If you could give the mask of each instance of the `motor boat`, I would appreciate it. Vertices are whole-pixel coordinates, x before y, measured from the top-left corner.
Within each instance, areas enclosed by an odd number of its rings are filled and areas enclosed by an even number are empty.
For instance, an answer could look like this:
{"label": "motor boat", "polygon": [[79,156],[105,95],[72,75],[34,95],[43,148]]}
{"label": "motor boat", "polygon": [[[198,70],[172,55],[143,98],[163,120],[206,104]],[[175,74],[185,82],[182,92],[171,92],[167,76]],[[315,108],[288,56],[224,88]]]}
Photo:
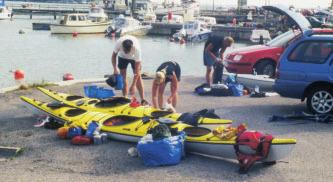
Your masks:
{"label": "motor boat", "polygon": [[99,7],[91,7],[88,14],[88,19],[93,21],[94,22],[106,22],[108,21],[108,17],[106,13],[105,13],[103,8]]}
{"label": "motor boat", "polygon": [[110,22],[95,22],[89,19],[88,18],[87,14],[68,14],[63,16],[59,23],[54,24],[50,24],[50,27],[51,33],[56,34],[68,34],[77,33],[81,34],[100,33],[105,33],[105,32],[110,25]]}
{"label": "motor boat", "polygon": [[211,26],[216,25],[216,19],[215,17],[201,16],[199,17],[196,18],[196,20],[203,22],[201,23],[208,25],[206,26]]}
{"label": "motor boat", "polygon": [[175,40],[179,40],[183,38],[187,41],[190,42],[199,42],[204,41],[208,39],[212,31],[211,30],[206,28],[206,25],[201,22],[202,21],[195,20],[195,21],[184,22],[182,29],[177,32],[173,35],[173,37]]}
{"label": "motor boat", "polygon": [[9,19],[11,18],[12,13],[11,9],[5,6],[4,7],[4,2],[0,2],[0,20]]}
{"label": "motor boat", "polygon": [[179,23],[183,23],[184,21],[184,20],[183,16],[179,15],[172,15],[170,20],[168,16],[169,15],[164,15],[166,16],[163,16],[161,22],[164,23],[177,23],[175,24]]}
{"label": "motor boat", "polygon": [[135,14],[137,14],[137,18],[138,20],[151,23],[156,21],[156,14],[155,14],[152,2],[145,0],[137,0],[135,6],[136,4],[135,10]]}
{"label": "motor boat", "polygon": [[152,27],[151,25],[144,25],[142,24],[137,20],[132,17],[126,17],[123,15],[119,15],[118,17],[114,19],[113,24],[107,28],[107,35],[109,36],[113,36],[114,34],[117,38],[118,37],[125,35],[131,35],[142,36],[147,34],[148,32]]}

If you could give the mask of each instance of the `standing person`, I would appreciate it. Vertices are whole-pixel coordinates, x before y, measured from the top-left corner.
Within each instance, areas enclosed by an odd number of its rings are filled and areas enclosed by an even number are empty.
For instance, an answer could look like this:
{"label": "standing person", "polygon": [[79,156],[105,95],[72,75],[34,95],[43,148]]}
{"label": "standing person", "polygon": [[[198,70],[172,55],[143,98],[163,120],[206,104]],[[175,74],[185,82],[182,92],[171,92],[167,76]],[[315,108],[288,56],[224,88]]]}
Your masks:
{"label": "standing person", "polygon": [[[112,63],[114,71],[114,74],[119,74],[118,68],[120,70],[120,74],[121,74],[124,80],[124,87],[122,91],[124,96],[126,97],[128,93],[127,68],[128,64],[131,64],[132,69],[134,74],[132,83],[129,89],[130,95],[134,96],[135,94],[136,88],[138,89],[141,99],[141,104],[147,104],[147,102],[144,98],[144,92],[143,83],[140,72],[141,70],[141,50],[139,42],[134,36],[130,36],[128,35],[120,38],[116,43],[112,56]],[[118,66],[117,63],[117,55],[118,57]]]}
{"label": "standing person", "polygon": [[222,61],[223,57],[223,53],[225,52],[226,48],[230,47],[234,42],[233,38],[231,37],[227,37],[211,36],[206,42],[204,48],[204,64],[206,67],[206,82],[207,86],[211,87],[212,78],[213,66],[217,64],[219,64],[220,69],[222,69],[222,76],[223,74],[223,65]]}
{"label": "standing person", "polygon": [[158,68],[156,72],[156,76],[153,82],[152,91],[152,99],[153,107],[158,108],[163,108],[164,98],[164,94],[165,88],[168,82],[170,82],[171,94],[172,95],[167,98],[167,103],[171,104],[175,108],[177,104],[178,96],[178,88],[180,80],[181,74],[181,70],[179,65],[177,62],[169,61],[161,64]]}

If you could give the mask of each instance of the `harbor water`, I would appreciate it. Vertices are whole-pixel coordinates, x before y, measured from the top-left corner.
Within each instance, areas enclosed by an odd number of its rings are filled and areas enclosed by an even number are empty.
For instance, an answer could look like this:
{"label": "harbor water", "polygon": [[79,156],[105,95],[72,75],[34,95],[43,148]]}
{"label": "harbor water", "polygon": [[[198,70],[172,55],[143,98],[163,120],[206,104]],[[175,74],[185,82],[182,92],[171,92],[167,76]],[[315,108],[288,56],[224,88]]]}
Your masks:
{"label": "harbor water", "polygon": [[[22,69],[25,73],[25,78],[28,83],[39,83],[43,81],[48,81],[53,82],[62,80],[62,76],[66,73],[72,73],[75,79],[96,78],[100,78],[107,74],[112,74],[111,56],[116,40],[116,39],[105,38],[103,34],[95,35],[78,35],[76,38],[71,35],[53,35],[48,31],[32,31],[32,22],[48,22],[52,21],[53,17],[39,17],[35,16],[31,21],[28,16],[15,16],[14,21],[6,20],[0,20],[0,40],[1,44],[0,55],[0,88],[16,85],[11,70]],[[143,37],[139,37],[142,49],[142,72],[153,73],[158,66],[162,62],[170,60],[176,61],[181,65],[183,75],[204,75],[205,69],[203,65],[202,55],[204,43],[188,44],[183,45],[173,42],[169,42],[168,37],[158,37],[147,36]],[[247,45],[244,43],[236,43],[230,50],[236,47],[241,47]],[[25,34],[18,34],[19,30],[23,30]],[[129,68],[127,72],[131,72]]]}

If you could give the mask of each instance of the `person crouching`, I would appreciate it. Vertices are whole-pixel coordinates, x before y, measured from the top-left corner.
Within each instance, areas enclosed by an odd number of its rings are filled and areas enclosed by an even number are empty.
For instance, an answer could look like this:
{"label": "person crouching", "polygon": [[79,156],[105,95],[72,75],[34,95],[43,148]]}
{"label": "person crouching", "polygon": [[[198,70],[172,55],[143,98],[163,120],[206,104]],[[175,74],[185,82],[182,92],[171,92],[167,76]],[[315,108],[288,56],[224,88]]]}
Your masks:
{"label": "person crouching", "polygon": [[178,88],[180,80],[181,74],[181,70],[179,65],[177,62],[169,61],[161,64],[157,69],[155,78],[153,82],[152,89],[152,99],[153,107],[160,109],[164,108],[163,107],[164,99],[164,94],[165,88],[168,82],[170,82],[171,94],[172,95],[167,98],[167,103],[172,105],[175,108],[177,104],[178,96]]}

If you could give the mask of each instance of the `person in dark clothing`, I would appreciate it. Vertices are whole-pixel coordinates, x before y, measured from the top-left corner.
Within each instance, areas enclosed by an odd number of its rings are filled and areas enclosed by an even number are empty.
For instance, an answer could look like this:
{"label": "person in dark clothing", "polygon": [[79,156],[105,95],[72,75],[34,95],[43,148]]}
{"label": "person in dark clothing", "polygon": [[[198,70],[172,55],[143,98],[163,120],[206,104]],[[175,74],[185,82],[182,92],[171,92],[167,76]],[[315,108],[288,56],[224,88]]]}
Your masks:
{"label": "person in dark clothing", "polygon": [[171,96],[168,97],[167,102],[168,104],[172,104],[173,107],[176,107],[177,102],[178,98],[178,94],[177,93],[181,75],[181,70],[179,65],[177,62],[169,61],[161,64],[158,68],[156,72],[156,76],[153,82],[152,91],[152,99],[153,107],[161,109],[163,107],[165,86],[166,86],[168,82],[170,82],[171,92]]}
{"label": "person in dark clothing", "polygon": [[222,66],[222,75],[223,73],[223,65],[222,61],[223,57],[223,53],[225,52],[226,48],[230,47],[234,42],[233,38],[231,37],[227,37],[211,36],[206,42],[205,44],[203,57],[204,61],[204,65],[206,66],[206,80],[207,86],[210,86],[212,81],[212,76],[213,66],[220,63],[219,68],[220,70]]}

